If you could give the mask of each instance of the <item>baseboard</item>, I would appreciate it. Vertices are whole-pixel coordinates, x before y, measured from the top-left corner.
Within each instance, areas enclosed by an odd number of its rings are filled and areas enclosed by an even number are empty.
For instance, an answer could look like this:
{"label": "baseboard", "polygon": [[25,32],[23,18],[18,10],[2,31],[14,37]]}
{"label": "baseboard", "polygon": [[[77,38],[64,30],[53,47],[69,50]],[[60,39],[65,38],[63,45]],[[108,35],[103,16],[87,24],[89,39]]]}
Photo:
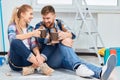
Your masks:
{"label": "baseboard", "polygon": [[[83,56],[87,55],[92,56],[97,56],[96,53],[83,52],[75,52],[79,55],[85,55]],[[0,52],[0,55],[5,55],[9,52]]]}
{"label": "baseboard", "polygon": [[0,55],[5,55],[9,52],[0,52]]}
{"label": "baseboard", "polygon": [[92,53],[80,52],[76,52],[77,55],[89,56],[87,55],[92,56],[97,56],[97,54],[96,53]]}

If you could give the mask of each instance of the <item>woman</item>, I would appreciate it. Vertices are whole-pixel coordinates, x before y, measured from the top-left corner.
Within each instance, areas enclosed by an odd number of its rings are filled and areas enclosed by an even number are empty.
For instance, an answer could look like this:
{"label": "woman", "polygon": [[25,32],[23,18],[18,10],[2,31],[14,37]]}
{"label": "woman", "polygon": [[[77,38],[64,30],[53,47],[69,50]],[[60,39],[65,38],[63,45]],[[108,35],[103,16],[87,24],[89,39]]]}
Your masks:
{"label": "woman", "polygon": [[51,68],[47,66],[48,65],[44,63],[45,59],[44,55],[41,55],[39,51],[38,45],[37,45],[35,37],[39,37],[40,36],[40,32],[39,29],[35,30],[34,29],[33,27],[29,25],[30,22],[33,18],[33,10],[31,6],[26,4],[23,5],[18,8],[14,9],[13,14],[8,27],[8,37],[10,44],[10,49],[9,60],[9,64],[11,69],[17,71],[22,71],[22,74],[25,75],[31,74],[34,73],[34,70],[39,68],[44,73],[42,74],[49,75],[53,72],[53,68],[52,70]]}

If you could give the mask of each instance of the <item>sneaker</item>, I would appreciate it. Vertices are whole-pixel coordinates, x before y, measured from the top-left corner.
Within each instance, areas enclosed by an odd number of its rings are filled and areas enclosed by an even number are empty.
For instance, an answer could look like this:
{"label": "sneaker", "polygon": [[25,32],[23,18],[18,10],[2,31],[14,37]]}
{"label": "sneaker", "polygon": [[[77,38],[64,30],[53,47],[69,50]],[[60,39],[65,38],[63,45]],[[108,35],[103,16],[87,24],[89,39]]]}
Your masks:
{"label": "sneaker", "polygon": [[86,66],[82,64],[76,69],[76,74],[81,77],[92,77],[94,74],[95,73]]}
{"label": "sneaker", "polygon": [[105,66],[104,65],[102,69],[101,80],[108,80],[109,77],[114,68],[115,68],[116,64],[116,55],[110,55],[108,58],[106,63]]}
{"label": "sneaker", "polygon": [[51,75],[52,74],[54,70],[45,63],[44,63],[40,65],[37,69],[38,72],[43,71],[41,72],[45,75]]}
{"label": "sneaker", "polygon": [[22,75],[26,76],[27,75],[33,74],[35,69],[31,66],[27,66],[29,67],[23,67],[22,74]]}

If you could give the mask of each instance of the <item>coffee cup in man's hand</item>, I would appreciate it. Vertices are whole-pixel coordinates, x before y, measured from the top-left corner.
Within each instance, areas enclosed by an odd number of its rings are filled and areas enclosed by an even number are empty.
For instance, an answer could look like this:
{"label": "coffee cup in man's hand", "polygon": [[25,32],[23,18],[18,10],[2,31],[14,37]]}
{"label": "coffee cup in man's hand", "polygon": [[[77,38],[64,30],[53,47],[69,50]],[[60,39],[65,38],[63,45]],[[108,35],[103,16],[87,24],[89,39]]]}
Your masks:
{"label": "coffee cup in man's hand", "polygon": [[58,36],[58,32],[52,32],[50,33],[51,43],[55,44],[53,43],[59,43]]}

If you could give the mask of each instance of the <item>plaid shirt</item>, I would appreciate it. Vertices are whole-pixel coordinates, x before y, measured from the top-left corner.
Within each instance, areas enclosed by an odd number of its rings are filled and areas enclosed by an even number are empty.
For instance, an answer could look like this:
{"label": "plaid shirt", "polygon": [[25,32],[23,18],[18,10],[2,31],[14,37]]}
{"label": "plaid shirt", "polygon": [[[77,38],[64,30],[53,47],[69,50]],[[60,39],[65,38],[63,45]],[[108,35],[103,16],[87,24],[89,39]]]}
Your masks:
{"label": "plaid shirt", "polygon": [[[70,26],[68,26],[60,19],[56,19],[54,23],[54,27],[59,30],[62,30],[63,31],[61,27],[63,27],[59,25],[64,25],[64,28],[68,31],[72,33],[72,39],[75,39],[76,37],[76,36],[73,31],[68,27]],[[45,44],[47,44],[47,39],[45,38],[38,38],[38,42]],[[37,29],[42,25],[45,27],[44,23],[42,21],[40,22],[37,24],[36,23],[35,29]],[[46,29],[47,33],[49,30],[47,27]],[[58,23],[59,20],[60,23]],[[50,31],[51,31],[51,30],[50,29]]]}
{"label": "plaid shirt", "polygon": [[[16,25],[14,24],[12,24],[8,26],[8,37],[10,44],[14,38],[15,40],[16,38],[17,33],[18,34],[16,27]],[[37,45],[36,38],[34,37],[30,37],[32,38],[28,38],[28,42],[31,50],[32,49],[35,48]],[[34,29],[32,26],[28,25],[27,30],[27,32],[32,32]]]}

